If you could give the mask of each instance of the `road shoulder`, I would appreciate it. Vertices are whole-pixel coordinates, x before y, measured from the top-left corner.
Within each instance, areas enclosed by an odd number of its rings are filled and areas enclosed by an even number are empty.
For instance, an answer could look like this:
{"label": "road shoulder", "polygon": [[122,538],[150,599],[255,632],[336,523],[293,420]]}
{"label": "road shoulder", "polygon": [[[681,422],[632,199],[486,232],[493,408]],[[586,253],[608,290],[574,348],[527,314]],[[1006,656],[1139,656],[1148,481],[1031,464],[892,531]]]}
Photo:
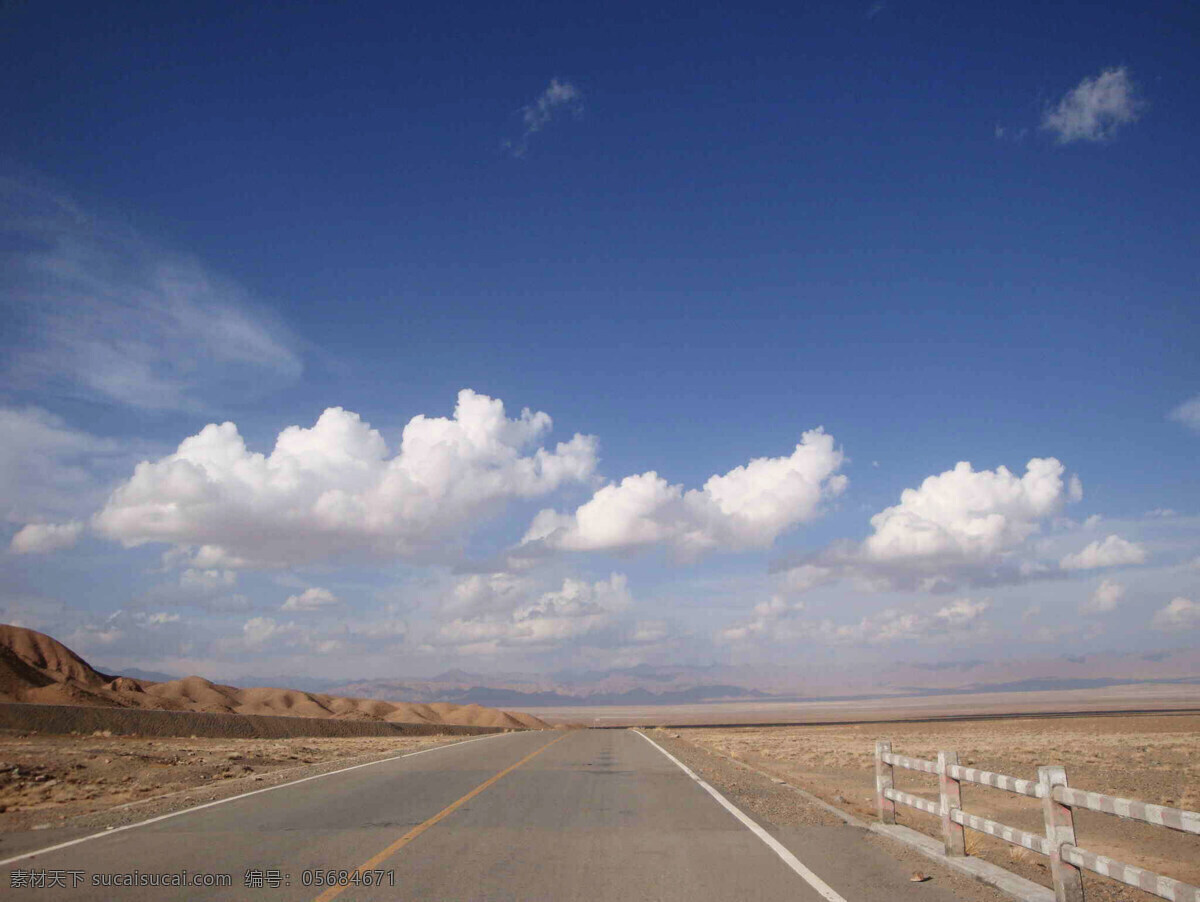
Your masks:
{"label": "road shoulder", "polygon": [[[728,758],[692,743],[671,731],[647,730],[649,736],[743,810],[848,899],[882,892],[895,900],[920,899],[926,902],[948,902],[954,898],[966,902],[1011,902],[1008,896],[991,887],[941,866],[903,844],[858,827],[847,825],[842,819],[764,775],[731,762]],[[930,879],[914,883],[913,874],[923,875]]]}

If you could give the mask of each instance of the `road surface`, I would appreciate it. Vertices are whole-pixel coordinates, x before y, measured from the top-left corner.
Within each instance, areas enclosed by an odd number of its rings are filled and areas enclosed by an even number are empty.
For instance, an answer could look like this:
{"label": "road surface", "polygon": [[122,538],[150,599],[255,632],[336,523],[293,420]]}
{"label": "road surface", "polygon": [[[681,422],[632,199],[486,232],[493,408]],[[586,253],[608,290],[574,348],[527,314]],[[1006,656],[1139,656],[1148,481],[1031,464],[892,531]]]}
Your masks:
{"label": "road surface", "polygon": [[[402,899],[632,902],[636,900],[840,902],[892,902],[909,894],[908,871],[850,828],[780,828],[758,824],[635,731],[585,731],[500,734],[289,784],[104,833],[0,865],[0,885],[11,900],[260,899],[269,902]],[[383,885],[320,886],[329,871],[353,873]],[[185,869],[190,886],[111,886],[165,875],[181,881]],[[924,902],[947,902],[952,896],[939,886],[920,885]],[[227,887],[200,887],[194,881],[223,880],[228,875]]]}

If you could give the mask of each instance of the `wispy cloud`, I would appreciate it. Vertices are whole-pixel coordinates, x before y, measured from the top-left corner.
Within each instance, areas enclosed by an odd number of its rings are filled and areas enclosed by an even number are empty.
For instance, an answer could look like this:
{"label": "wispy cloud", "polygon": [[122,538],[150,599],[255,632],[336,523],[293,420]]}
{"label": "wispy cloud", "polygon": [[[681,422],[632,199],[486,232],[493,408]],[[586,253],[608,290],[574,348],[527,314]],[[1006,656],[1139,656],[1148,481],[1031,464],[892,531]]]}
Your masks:
{"label": "wispy cloud", "polygon": [[285,329],[252,302],[246,292],[193,259],[166,251],[124,226],[94,218],[65,197],[37,185],[0,176],[0,229],[7,239],[0,255],[0,296],[9,325],[10,342],[6,380],[13,387],[118,403],[145,410],[199,410],[252,386],[260,388],[289,383],[301,374],[301,362]]}
{"label": "wispy cloud", "polygon": [[1018,143],[1022,142],[1028,134],[1029,129],[1024,127],[1018,128],[997,124],[994,127],[994,136],[997,140],[1006,141],[1010,141]]}
{"label": "wispy cloud", "polygon": [[532,136],[538,133],[558,115],[562,112],[569,112],[578,117],[583,112],[583,96],[581,91],[569,81],[563,81],[553,78],[548,86],[535,101],[522,109],[523,132],[517,140],[505,141],[503,145],[514,157],[523,157],[526,153]]}
{"label": "wispy cloud", "polygon": [[1200,394],[1181,403],[1168,414],[1168,418],[1200,433]]}
{"label": "wispy cloud", "polygon": [[1122,584],[1112,580],[1105,579],[1098,585],[1089,599],[1080,604],[1079,611],[1083,614],[1098,614],[1107,613],[1115,610],[1125,595],[1125,588]]}
{"label": "wispy cloud", "polygon": [[1136,121],[1145,104],[1137,97],[1135,87],[1124,67],[1106,69],[1095,78],[1084,78],[1079,84],[1064,95],[1057,105],[1046,110],[1040,127],[1055,134],[1058,143],[1063,144],[1079,141],[1100,142],[1112,139],[1120,127]]}
{"label": "wispy cloud", "polygon": [[[122,470],[133,466],[142,447],[122,446],[114,440],[95,436],[68,426],[62,419],[40,408],[0,408],[0,434],[5,438],[0,444],[0,519],[11,522],[44,524],[52,521],[77,520],[89,513],[104,500],[109,480]],[[39,526],[17,543],[43,547],[50,533]],[[69,534],[59,530],[56,538],[63,539]]]}
{"label": "wispy cloud", "polygon": [[907,610],[892,608],[851,621],[840,623],[831,619],[804,619],[799,616],[805,609],[804,603],[789,603],[777,596],[755,607],[753,619],[719,632],[717,641],[723,643],[794,641],[811,641],[826,645],[883,645],[903,641],[938,642],[984,636],[991,628],[984,616],[992,604],[988,599],[959,598],[931,613],[917,609]]}

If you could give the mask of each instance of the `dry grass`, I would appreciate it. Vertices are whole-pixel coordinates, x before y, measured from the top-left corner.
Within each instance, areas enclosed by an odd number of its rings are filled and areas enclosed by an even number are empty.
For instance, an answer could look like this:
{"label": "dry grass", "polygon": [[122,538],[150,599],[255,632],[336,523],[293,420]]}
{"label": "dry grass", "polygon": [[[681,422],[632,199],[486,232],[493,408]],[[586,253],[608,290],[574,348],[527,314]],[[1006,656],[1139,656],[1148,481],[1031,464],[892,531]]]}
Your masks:
{"label": "dry grass", "polygon": [[[1064,765],[1072,786],[1175,807],[1200,809],[1200,715],[1147,716],[1004,720],[766,728],[690,729],[683,734],[688,739],[772,772],[862,817],[874,818],[874,740],[889,738],[896,753],[933,760],[938,750],[957,750],[962,764],[1035,780],[1037,765]],[[1075,817],[1080,846],[1195,884],[1200,883],[1200,838],[1092,812],[1081,812]],[[989,788],[963,784],[964,809],[1040,835],[1044,830],[1039,802]],[[969,852],[1043,883],[1049,883],[1045,857],[970,830],[966,832]],[[938,799],[936,779],[929,775],[896,769],[896,787],[928,799]],[[1151,898],[1098,877],[1085,879],[1094,898]],[[898,805],[900,821],[932,835],[940,835],[938,818]]]}

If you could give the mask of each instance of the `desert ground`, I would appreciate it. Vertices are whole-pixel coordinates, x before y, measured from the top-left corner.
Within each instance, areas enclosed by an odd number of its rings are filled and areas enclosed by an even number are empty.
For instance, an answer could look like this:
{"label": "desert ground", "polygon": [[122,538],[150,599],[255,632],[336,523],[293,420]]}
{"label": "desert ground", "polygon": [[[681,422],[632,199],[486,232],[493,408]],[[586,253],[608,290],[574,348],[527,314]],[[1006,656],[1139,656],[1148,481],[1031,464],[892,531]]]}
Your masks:
{"label": "desert ground", "polygon": [[[1193,714],[1013,719],[927,723],[852,724],[787,727],[686,728],[673,733],[707,751],[743,762],[787,781],[866,820],[874,819],[874,744],[877,739],[891,739],[895,753],[930,759],[940,750],[956,750],[965,765],[1035,780],[1037,765],[1062,764],[1073,787],[1193,810],[1200,808],[1200,716]],[[1080,847],[1200,885],[1200,837],[1090,812],[1076,812],[1076,828]],[[964,810],[1039,834],[1044,832],[1039,801],[985,787],[963,784]],[[968,851],[1048,886],[1046,858],[968,829]],[[935,776],[896,768],[896,787],[935,801],[938,796]],[[1150,899],[1149,895],[1123,887],[1097,875],[1085,875],[1085,888],[1101,899]],[[934,836],[941,836],[937,819],[915,809],[897,805],[899,822]]]}
{"label": "desert ground", "polygon": [[245,792],[324,770],[328,770],[471,738],[442,736],[276,739],[139,738],[124,736],[85,736],[0,733],[0,852],[4,851],[3,833],[62,826],[108,815],[107,827],[115,814],[136,821],[159,813],[163,809]]}
{"label": "desert ground", "polygon": [[915,719],[966,716],[1082,712],[1165,710],[1200,710],[1200,683],[1132,683],[1101,688],[1066,690],[909,695],[880,693],[879,697],[809,701],[774,699],[672,705],[600,706],[554,706],[529,708],[548,723],[575,723],[591,726],[624,726],[817,723]]}

